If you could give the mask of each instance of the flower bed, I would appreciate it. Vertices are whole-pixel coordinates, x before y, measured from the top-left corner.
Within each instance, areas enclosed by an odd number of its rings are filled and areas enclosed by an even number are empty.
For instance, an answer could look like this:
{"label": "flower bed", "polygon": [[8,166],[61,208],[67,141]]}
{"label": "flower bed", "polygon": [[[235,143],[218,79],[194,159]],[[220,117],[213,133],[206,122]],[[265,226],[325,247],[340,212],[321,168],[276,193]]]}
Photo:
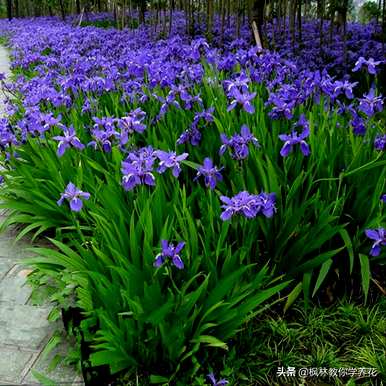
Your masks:
{"label": "flower bed", "polygon": [[[175,381],[182,372],[188,379],[201,371],[210,371],[211,354],[228,349],[230,339],[254,316],[276,302],[283,302],[286,310],[302,292],[306,302],[319,293],[336,271],[342,280],[362,286],[365,298],[369,292],[371,269],[384,262],[385,246],[383,195],[386,189],[385,128],[383,100],[374,87],[365,90],[365,96],[354,97],[356,90],[367,86],[348,80],[339,81],[324,73],[298,70],[296,66],[274,53],[259,54],[255,48],[212,49],[203,38],[190,42],[178,36],[166,41],[151,41],[148,30],[124,31],[72,27],[55,21],[39,20],[27,22],[2,23],[0,29],[10,37],[15,79],[9,87],[14,96],[8,108],[9,116],[1,122],[1,142],[7,167],[0,199],[11,214],[6,224],[23,224],[20,237],[27,232],[50,237],[56,249],[37,249],[41,257],[29,259],[42,283],[50,279],[58,307],[76,314],[78,330],[90,356],[84,357],[93,367],[108,366],[108,380],[138,372],[153,382]],[[373,82],[380,63],[362,58],[354,69]]]}

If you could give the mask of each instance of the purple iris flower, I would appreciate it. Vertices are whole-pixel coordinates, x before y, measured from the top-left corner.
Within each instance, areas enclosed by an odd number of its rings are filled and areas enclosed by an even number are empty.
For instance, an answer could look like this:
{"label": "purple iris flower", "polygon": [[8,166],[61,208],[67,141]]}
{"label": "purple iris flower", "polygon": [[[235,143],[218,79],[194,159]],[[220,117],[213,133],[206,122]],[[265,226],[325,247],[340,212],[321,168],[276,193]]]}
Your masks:
{"label": "purple iris flower", "polygon": [[52,113],[43,113],[34,109],[30,109],[32,110],[27,111],[25,115],[27,130],[33,135],[38,135],[43,136],[44,133],[49,130],[54,126],[60,124],[60,117],[55,118]]}
{"label": "purple iris flower", "polygon": [[100,118],[96,117],[93,117],[94,123],[95,121],[94,128],[95,129],[101,128],[107,131],[113,131],[115,128],[115,118],[111,117],[104,117]]}
{"label": "purple iris flower", "polygon": [[179,242],[176,247],[171,243],[166,240],[161,240],[162,249],[161,253],[157,255],[155,259],[154,266],[158,268],[162,265],[169,259],[172,261],[173,265],[179,269],[184,269],[184,264],[179,254],[184,247],[186,242]]}
{"label": "purple iris flower", "polygon": [[193,147],[199,145],[202,136],[200,131],[195,127],[191,127],[183,132],[180,136],[176,142],[177,146],[185,143],[189,141]]}
{"label": "purple iris flower", "polygon": [[213,113],[215,109],[212,107],[195,114],[191,127],[183,132],[177,140],[175,144],[179,145],[183,144],[187,142],[190,142],[192,146],[196,146],[200,143],[202,135],[199,129],[199,124],[202,120],[205,123],[210,123],[214,121]]}
{"label": "purple iris flower", "polygon": [[255,218],[259,213],[269,218],[272,217],[276,209],[275,205],[276,195],[273,193],[268,194],[263,192],[258,195],[252,195],[245,191],[243,191],[231,198],[221,195],[220,200],[225,204],[221,206],[224,210],[220,217],[224,221],[229,220],[234,214],[241,214],[248,218]]}
{"label": "purple iris flower", "polygon": [[255,108],[251,102],[255,97],[257,94],[256,92],[252,93],[248,93],[248,92],[241,93],[237,88],[233,88],[229,94],[230,97],[234,98],[231,102],[227,109],[228,112],[232,110],[239,104],[243,107],[244,110],[250,114],[252,114],[255,112]]}
{"label": "purple iris flower", "polygon": [[374,240],[374,242],[370,251],[370,256],[379,256],[379,255],[381,251],[381,246],[385,246],[386,244],[386,230],[383,228],[379,228],[377,229],[369,229],[365,230],[365,234],[369,239]]}
{"label": "purple iris flower", "polygon": [[86,98],[82,107],[82,113],[86,113],[90,112],[91,113],[95,113],[97,110],[97,105],[98,103],[96,99],[91,97],[87,97],[89,98]]}
{"label": "purple iris flower", "polygon": [[155,178],[152,173],[154,169],[150,168],[143,164],[130,163],[123,161],[121,170],[123,175],[122,180],[122,185],[126,191],[132,190],[136,185],[144,184],[150,186],[155,186]]}
{"label": "purple iris flower", "polygon": [[200,96],[201,95],[197,95],[193,96],[188,93],[186,89],[181,89],[180,92],[180,97],[181,99],[184,103],[184,108],[188,110],[191,110],[193,106],[194,103],[196,103],[200,106],[202,107],[203,106],[202,99]]}
{"label": "purple iris flower", "polygon": [[192,125],[193,128],[197,128],[200,121],[201,120],[205,122],[206,123],[210,123],[214,121],[213,112],[214,114],[215,109],[216,108],[212,107],[205,110],[204,110],[195,114]]}
{"label": "purple iris flower", "polygon": [[273,217],[273,216],[276,211],[275,203],[276,201],[276,194],[274,193],[267,193],[261,192],[257,197],[258,212],[261,212],[265,217],[269,218]]}
{"label": "purple iris flower", "polygon": [[381,65],[381,61],[374,61],[374,59],[372,58],[367,59],[369,60],[364,59],[366,58],[360,57],[356,63],[352,71],[355,72],[361,69],[363,65],[367,66],[367,70],[369,74],[376,75],[376,65],[377,67],[380,63]]}
{"label": "purple iris flower", "polygon": [[377,135],[374,141],[374,146],[376,150],[383,151],[386,149],[386,134],[382,135],[380,134],[378,135]]}
{"label": "purple iris flower", "polygon": [[69,201],[71,210],[75,212],[79,212],[82,209],[83,205],[82,199],[88,200],[90,197],[90,193],[81,191],[71,182],[67,185],[67,186],[64,192],[61,196],[57,203],[60,207],[61,206],[65,198]]}
{"label": "purple iris flower", "polygon": [[3,149],[7,148],[10,145],[18,145],[18,141],[13,129],[12,128],[9,124],[8,119],[2,118],[4,119],[0,119],[0,148]]}
{"label": "purple iris flower", "polygon": [[143,133],[146,127],[142,122],[146,114],[145,112],[138,108],[130,113],[125,117],[123,117],[119,119],[117,119],[117,126],[121,129],[127,131],[130,135],[134,132]]}
{"label": "purple iris flower", "polygon": [[129,153],[125,161],[122,162],[121,166],[121,171],[123,175],[122,180],[122,185],[126,191],[132,190],[135,186],[143,184],[150,186],[155,186],[155,178],[153,174],[153,167],[156,157],[155,152],[149,145],[148,147],[142,148],[136,151]]}
{"label": "purple iris flower", "polygon": [[151,147],[153,146],[146,146],[132,152],[128,153],[127,159],[125,159],[135,163],[143,163],[147,165],[148,167],[152,167],[157,157],[156,152],[158,152]]}
{"label": "purple iris flower", "polygon": [[190,54],[192,58],[193,59],[197,61],[201,58],[201,52],[204,56],[207,53],[205,52],[211,48],[204,38],[198,38],[191,43],[191,54]]}
{"label": "purple iris flower", "polygon": [[248,86],[250,82],[250,81],[249,77],[244,73],[246,72],[241,72],[235,79],[231,80],[225,80],[224,82],[224,86],[227,93],[231,93],[233,89],[241,89],[242,92],[248,92]]}
{"label": "purple iris flower", "polygon": [[251,143],[258,147],[260,146],[257,138],[252,135],[248,126],[244,125],[241,128],[240,134],[236,134],[232,137],[228,139],[225,134],[221,134],[220,137],[222,142],[222,146],[220,147],[219,154],[223,155],[228,147],[230,149],[232,158],[239,160],[244,159],[248,157],[249,153],[248,145]]}
{"label": "purple iris flower", "polygon": [[225,379],[222,379],[217,381],[213,373],[211,373],[207,375],[207,376],[211,382],[213,386],[224,386],[228,384],[230,383]]}
{"label": "purple iris flower", "polygon": [[81,109],[82,113],[92,112],[91,111],[91,104],[89,100],[90,99],[86,99],[84,102],[83,106],[82,107],[82,111]]}
{"label": "purple iris flower", "polygon": [[351,125],[353,129],[354,134],[357,135],[365,135],[366,131],[365,120],[354,111],[352,114],[352,118],[350,122]]}
{"label": "purple iris flower", "polygon": [[146,113],[139,108],[130,113],[125,117],[115,120],[117,121],[117,125],[121,130],[119,136],[121,145],[125,145],[128,141],[129,135],[135,133],[133,132],[142,133],[146,129],[146,125],[141,122],[145,118]]}
{"label": "purple iris flower", "polygon": [[346,114],[347,113],[352,115],[353,117],[356,113],[356,112],[353,106],[353,104],[346,105],[346,104],[338,100],[336,100],[336,104],[338,105],[337,112],[340,115]]}
{"label": "purple iris flower", "polygon": [[115,130],[105,131],[97,129],[92,130],[92,135],[95,140],[92,141],[88,143],[88,146],[91,146],[96,150],[98,146],[98,142],[101,145],[104,152],[109,153],[111,152],[114,138],[115,138],[119,135],[118,134]]}
{"label": "purple iris flower", "polygon": [[159,114],[157,117],[157,120],[161,118],[166,114],[169,109],[170,106],[173,106],[180,110],[182,108],[176,99],[175,93],[171,90],[165,99],[164,97],[154,94],[153,95],[160,103],[161,101],[161,106]]}
{"label": "purple iris flower", "polygon": [[335,85],[334,91],[334,95],[337,97],[343,92],[348,99],[353,99],[354,97],[353,93],[353,89],[358,83],[359,82],[354,82],[352,83],[346,80],[342,81],[338,81],[334,82],[334,87]]}
{"label": "purple iris flower", "polygon": [[368,117],[372,117],[376,112],[378,112],[382,111],[383,107],[383,100],[382,96],[375,96],[375,92],[374,88],[371,88],[368,94],[359,99],[359,105],[358,110],[359,110],[365,113]]}
{"label": "purple iris flower", "polygon": [[84,149],[85,145],[82,144],[79,139],[76,135],[74,128],[71,126],[68,128],[64,128],[63,131],[63,136],[54,136],[53,139],[59,142],[58,146],[57,153],[59,157],[63,156],[67,148],[71,147],[71,146],[80,150]]}
{"label": "purple iris flower", "polygon": [[204,176],[205,182],[206,187],[210,187],[212,190],[215,188],[216,184],[218,181],[222,181],[222,176],[220,172],[223,168],[218,169],[218,168],[213,165],[213,161],[209,158],[205,158],[203,164],[203,165],[198,168],[198,172],[194,180],[197,180],[200,176]]}
{"label": "purple iris flower", "polygon": [[119,137],[119,133],[116,131],[115,127],[116,119],[111,117],[106,117],[100,118],[94,117],[93,119],[95,122],[94,127],[91,133],[94,140],[88,143],[88,146],[93,146],[96,150],[98,143],[101,145],[104,152],[111,152],[113,143],[115,139]]}
{"label": "purple iris flower", "polygon": [[386,203],[386,194],[383,194],[380,199],[382,199],[380,200]]}
{"label": "purple iris flower", "polygon": [[280,92],[276,93],[271,93],[265,105],[268,106],[272,104],[272,109],[269,113],[269,116],[273,119],[278,119],[284,117],[289,120],[293,118],[293,110],[296,104],[296,97],[292,96],[289,98],[287,94],[282,95]]}
{"label": "purple iris flower", "polygon": [[308,156],[310,153],[310,149],[309,145],[305,142],[305,138],[309,137],[310,132],[308,123],[303,115],[302,115],[296,125],[303,127],[303,131],[299,136],[297,131],[292,131],[291,135],[283,134],[279,135],[280,140],[284,142],[284,144],[279,154],[283,157],[287,157],[293,150],[293,146],[299,144],[302,152],[304,156]]}
{"label": "purple iris flower", "polygon": [[160,173],[164,173],[169,167],[170,169],[171,167],[173,176],[177,178],[179,175],[181,171],[180,162],[184,160],[188,157],[189,153],[184,153],[180,155],[177,155],[176,152],[167,152],[159,150],[156,154],[160,161],[159,166],[157,170]]}
{"label": "purple iris flower", "polygon": [[269,116],[274,119],[278,119],[282,116],[284,116],[287,120],[292,119],[293,115],[293,110],[295,106],[295,102],[287,102],[281,99],[276,98],[276,101],[273,97],[272,100],[274,100],[274,105],[269,113]]}
{"label": "purple iris flower", "polygon": [[256,203],[256,199],[254,195],[252,195],[245,191],[242,191],[232,198],[227,197],[221,195],[220,200],[225,204],[221,206],[224,210],[220,217],[223,221],[229,220],[233,215],[238,214],[242,214],[248,218],[252,218],[256,216],[257,212]]}

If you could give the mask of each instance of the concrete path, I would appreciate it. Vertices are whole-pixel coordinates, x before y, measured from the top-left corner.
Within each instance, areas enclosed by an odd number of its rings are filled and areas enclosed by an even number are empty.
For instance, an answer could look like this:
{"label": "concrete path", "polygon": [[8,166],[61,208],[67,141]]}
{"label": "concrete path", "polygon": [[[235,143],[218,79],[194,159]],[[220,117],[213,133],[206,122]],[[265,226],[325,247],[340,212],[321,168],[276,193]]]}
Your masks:
{"label": "concrete path", "polygon": [[[10,72],[10,62],[7,50],[4,47],[0,46],[0,73],[3,73],[7,75],[5,76],[9,76]],[[3,90],[0,90],[0,116],[4,114],[5,109],[4,108],[4,102],[5,96]]]}
{"label": "concrete path", "polygon": [[[53,357],[67,351],[64,343],[57,347],[48,355],[43,351],[55,332],[61,329],[61,325],[48,322],[47,318],[52,308],[50,305],[36,306],[31,304],[31,289],[26,282],[26,276],[31,272],[20,264],[20,260],[28,255],[24,248],[32,246],[26,242],[14,244],[15,234],[10,230],[6,233],[0,233],[0,386],[9,385],[36,385],[40,384],[33,375],[34,370],[52,380],[55,385],[65,384],[70,385],[79,385],[84,383],[72,367],[61,365],[49,372]],[[0,46],[0,71],[9,75],[9,60],[7,51]],[[0,89],[0,117],[4,112],[4,96]],[[4,211],[0,216],[0,222],[4,221]]]}

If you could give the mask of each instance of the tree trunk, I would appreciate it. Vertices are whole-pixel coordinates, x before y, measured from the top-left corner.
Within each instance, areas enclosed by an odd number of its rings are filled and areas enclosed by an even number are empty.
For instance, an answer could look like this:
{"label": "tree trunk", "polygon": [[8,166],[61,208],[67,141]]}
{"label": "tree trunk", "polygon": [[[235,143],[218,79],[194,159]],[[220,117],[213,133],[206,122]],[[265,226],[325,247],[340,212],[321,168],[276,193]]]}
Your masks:
{"label": "tree trunk", "polygon": [[171,36],[172,32],[173,14],[173,12],[175,8],[175,0],[169,0],[170,2],[169,7],[170,5],[169,14],[169,36]]}
{"label": "tree trunk", "polygon": [[347,22],[348,4],[348,0],[343,0],[340,4],[340,5],[336,7],[336,9],[338,13],[338,23],[340,31],[342,36],[343,44],[343,57],[344,65],[346,68],[347,64],[347,30],[346,32],[347,26]]}
{"label": "tree trunk", "polygon": [[76,0],[76,13],[79,14],[81,13],[81,9],[80,0]]}
{"label": "tree trunk", "polygon": [[264,18],[264,11],[265,1],[263,0],[253,0],[251,10],[251,18],[252,16],[251,24],[256,23],[257,30],[260,38],[262,44],[263,39],[262,26],[263,28]]}
{"label": "tree trunk", "polygon": [[26,2],[27,10],[27,14],[28,16],[32,16],[34,11],[32,7],[32,5],[30,1],[28,1]]}
{"label": "tree trunk", "polygon": [[124,29],[126,26],[126,0],[123,0],[122,4],[121,15],[121,29]]}
{"label": "tree trunk", "polygon": [[19,18],[20,14],[19,16],[19,0],[15,0],[15,17],[18,18]]}
{"label": "tree trunk", "polygon": [[298,0],[298,44],[301,45],[302,43],[302,0]]}
{"label": "tree trunk", "polygon": [[197,7],[197,24],[200,28],[203,24],[202,19],[202,11],[201,0],[198,0]]}
{"label": "tree trunk", "polygon": [[[117,7],[116,2],[113,2],[113,17],[114,23],[116,26],[118,22],[117,11]],[[86,14],[87,16],[87,13]]]}
{"label": "tree trunk", "polygon": [[[382,17],[382,50],[385,57],[386,54],[385,48],[386,44],[386,0],[383,0]],[[386,68],[386,65],[384,65],[385,66]]]}
{"label": "tree trunk", "polygon": [[292,50],[295,51],[295,32],[296,6],[296,0],[292,0],[290,3],[290,7],[289,24],[290,34]]}
{"label": "tree trunk", "polygon": [[330,45],[332,45],[333,37],[334,26],[335,8],[333,5],[333,3],[331,3],[330,6],[330,19],[329,36],[329,41]]}
{"label": "tree trunk", "polygon": [[188,0],[184,0],[183,3],[183,8],[185,19],[185,27],[186,33],[188,36],[190,28],[189,27],[189,23],[188,6]]}
{"label": "tree trunk", "polygon": [[213,34],[212,28],[213,30],[213,15],[214,7],[213,0],[207,0],[207,26],[206,35],[209,42],[213,41],[212,40]]}
{"label": "tree trunk", "polygon": [[237,3],[237,12],[236,29],[236,36],[238,40],[240,37],[241,21],[242,11],[242,7],[241,0],[238,0]]}
{"label": "tree trunk", "polygon": [[227,0],[227,28],[229,29],[231,25],[231,0]]}
{"label": "tree trunk", "polygon": [[12,19],[12,0],[7,0],[7,12],[8,20],[11,21]]}
{"label": "tree trunk", "polygon": [[[276,41],[276,35],[277,31],[279,34],[281,30],[282,14],[282,0],[278,0],[277,11],[277,23],[274,23],[277,24],[277,28],[275,30],[275,25],[273,27],[275,31],[275,43]],[[274,48],[275,50],[275,45]]]}
{"label": "tree trunk", "polygon": [[65,10],[63,0],[59,0],[60,8],[61,16],[63,21],[65,21],[66,16],[65,14]]}
{"label": "tree trunk", "polygon": [[139,19],[140,24],[145,24],[145,20],[146,6],[146,2],[145,0],[141,0],[140,2]]}
{"label": "tree trunk", "polygon": [[193,10],[193,5],[191,1],[192,0],[186,0],[186,6],[185,15],[187,22],[187,34],[192,37],[194,36],[194,29]]}
{"label": "tree trunk", "polygon": [[166,2],[162,10],[162,37],[164,38],[166,37],[167,25],[167,5]]}
{"label": "tree trunk", "polygon": [[225,21],[225,0],[221,0],[220,5],[221,3],[220,9],[221,7],[221,31],[220,42],[221,46],[222,46],[224,39]]}
{"label": "tree trunk", "polygon": [[35,17],[39,17],[40,15],[40,9],[38,4],[34,3],[34,15]]}
{"label": "tree trunk", "polygon": [[324,22],[323,24],[324,10],[324,0],[318,0],[317,6],[318,10],[318,15],[320,19],[319,31],[319,35],[320,51],[322,51],[323,47],[323,30]]}

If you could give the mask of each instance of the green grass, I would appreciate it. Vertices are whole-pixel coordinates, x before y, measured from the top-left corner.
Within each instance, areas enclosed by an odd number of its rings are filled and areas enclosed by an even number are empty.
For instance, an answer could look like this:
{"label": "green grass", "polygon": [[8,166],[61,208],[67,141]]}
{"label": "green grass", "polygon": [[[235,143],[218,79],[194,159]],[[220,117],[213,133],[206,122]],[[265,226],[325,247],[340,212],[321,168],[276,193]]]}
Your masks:
{"label": "green grass", "polygon": [[[342,301],[328,308],[315,307],[305,310],[301,303],[292,308],[289,314],[284,316],[279,313],[270,313],[248,325],[240,335],[234,347],[223,362],[224,374],[235,385],[271,385],[282,384],[276,374],[278,367],[315,368],[375,368],[379,374],[375,379],[367,378],[351,384],[367,384],[378,385],[382,379],[386,379],[386,358],[384,354],[386,349],[386,304],[385,299],[381,299],[376,305],[365,307]],[[305,384],[310,385],[318,384],[339,385],[347,384],[349,377],[344,378],[321,378],[312,380],[308,379]],[[300,377],[293,380],[289,377],[284,384],[295,385],[301,384]]]}

